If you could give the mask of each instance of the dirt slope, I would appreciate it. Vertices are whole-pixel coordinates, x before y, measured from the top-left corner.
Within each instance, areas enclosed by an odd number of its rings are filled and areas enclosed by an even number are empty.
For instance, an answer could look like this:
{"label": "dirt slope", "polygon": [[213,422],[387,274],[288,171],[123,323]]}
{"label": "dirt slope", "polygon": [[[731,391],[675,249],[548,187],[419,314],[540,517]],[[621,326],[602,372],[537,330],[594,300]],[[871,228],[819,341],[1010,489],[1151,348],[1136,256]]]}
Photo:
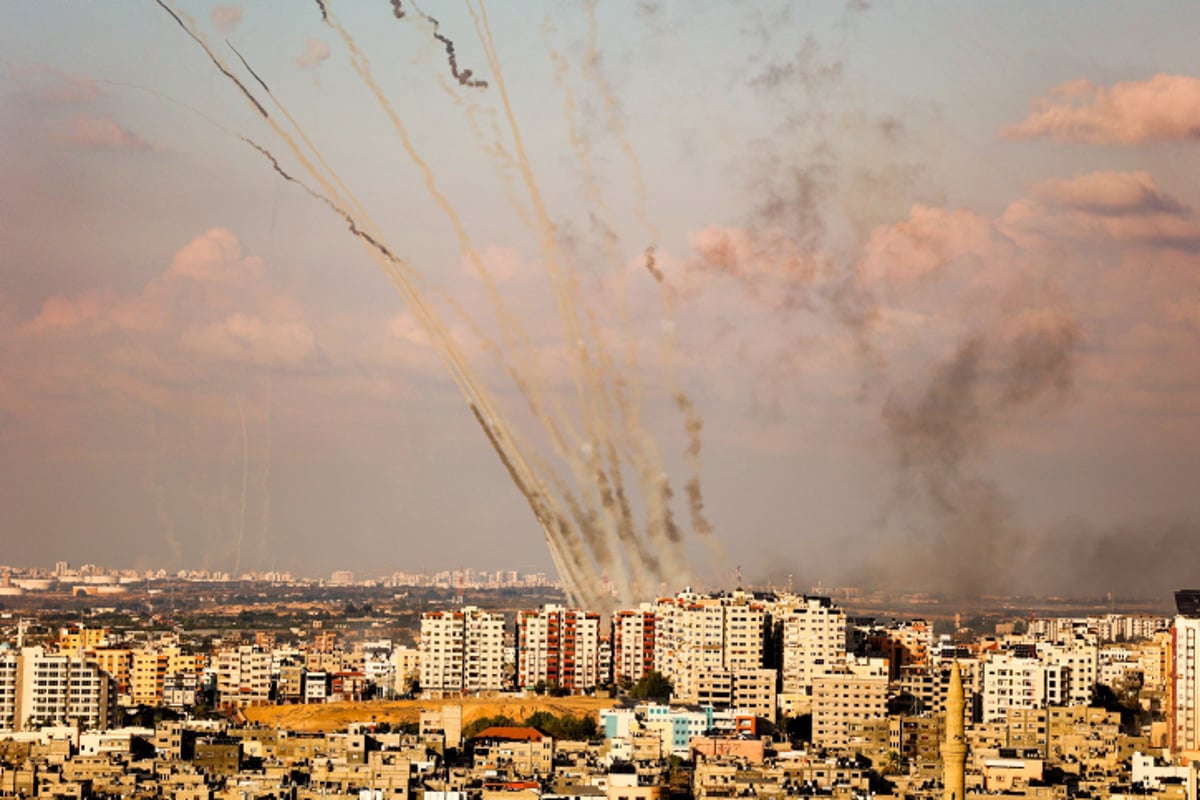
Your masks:
{"label": "dirt slope", "polygon": [[343,730],[352,722],[418,722],[420,710],[459,704],[463,705],[463,721],[465,725],[479,718],[505,715],[519,722],[537,711],[547,711],[555,715],[596,716],[599,710],[613,706],[614,700],[589,697],[503,697],[442,700],[410,700],[333,703],[320,705],[292,705],[252,707],[244,711],[249,722],[288,730],[314,732]]}

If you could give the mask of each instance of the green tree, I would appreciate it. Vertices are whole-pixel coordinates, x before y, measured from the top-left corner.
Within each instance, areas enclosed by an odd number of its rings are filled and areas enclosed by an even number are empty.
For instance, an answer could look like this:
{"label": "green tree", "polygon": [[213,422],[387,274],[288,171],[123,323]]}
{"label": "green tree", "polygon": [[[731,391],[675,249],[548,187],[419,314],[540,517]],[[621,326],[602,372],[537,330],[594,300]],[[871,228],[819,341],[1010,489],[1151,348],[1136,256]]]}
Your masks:
{"label": "green tree", "polygon": [[653,700],[668,701],[673,691],[673,686],[669,680],[658,671],[650,670],[629,689],[629,696],[634,699],[643,700]]}

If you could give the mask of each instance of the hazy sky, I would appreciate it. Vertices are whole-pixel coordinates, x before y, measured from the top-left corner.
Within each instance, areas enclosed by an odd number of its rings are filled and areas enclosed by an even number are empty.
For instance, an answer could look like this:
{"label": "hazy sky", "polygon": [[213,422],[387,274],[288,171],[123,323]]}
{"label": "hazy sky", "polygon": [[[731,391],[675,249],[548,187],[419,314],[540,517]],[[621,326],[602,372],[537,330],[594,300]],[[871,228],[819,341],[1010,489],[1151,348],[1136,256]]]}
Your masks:
{"label": "hazy sky", "polygon": [[[46,566],[60,559],[120,566],[373,573],[464,567],[554,570],[540,527],[461,396],[431,334],[337,213],[283,178],[247,138],[323,194],[339,193],[411,270],[410,277],[544,472],[574,486],[571,450],[565,463],[511,380],[519,365],[533,395],[575,422],[583,412],[569,365],[585,349],[629,398],[616,449],[657,453],[673,490],[673,517],[687,530],[690,469],[724,555],[684,533],[695,577],[730,580],[737,565],[750,580],[903,585],[978,591],[1133,593],[1160,597],[1200,575],[1200,78],[1194,54],[1200,7],[1193,3],[732,3],[338,2],[280,2],[172,5],[279,125],[275,131],[173,18],[154,2],[11,2],[0,46],[0,563]],[[671,394],[688,394],[704,427],[697,442]],[[576,330],[559,317],[562,290],[579,301]],[[561,253],[567,287],[555,294],[550,251]],[[536,186],[553,229],[540,225],[528,185]],[[654,505],[629,478],[635,515]],[[485,9],[496,47],[483,46]]]}

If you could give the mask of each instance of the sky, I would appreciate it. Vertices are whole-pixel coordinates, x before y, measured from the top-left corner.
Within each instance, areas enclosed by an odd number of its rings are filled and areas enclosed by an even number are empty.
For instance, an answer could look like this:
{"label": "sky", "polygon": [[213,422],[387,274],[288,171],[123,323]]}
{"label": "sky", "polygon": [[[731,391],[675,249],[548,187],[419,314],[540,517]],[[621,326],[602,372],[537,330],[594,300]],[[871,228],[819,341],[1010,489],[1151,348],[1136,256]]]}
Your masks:
{"label": "sky", "polygon": [[1200,77],[1193,54],[1200,7],[1192,3],[440,2],[163,2],[14,2],[0,40],[0,562],[28,567],[65,561],[127,567],[370,575],[459,568],[563,572],[583,601],[604,578],[628,601],[687,584],[757,583],[1162,598],[1200,572]]}

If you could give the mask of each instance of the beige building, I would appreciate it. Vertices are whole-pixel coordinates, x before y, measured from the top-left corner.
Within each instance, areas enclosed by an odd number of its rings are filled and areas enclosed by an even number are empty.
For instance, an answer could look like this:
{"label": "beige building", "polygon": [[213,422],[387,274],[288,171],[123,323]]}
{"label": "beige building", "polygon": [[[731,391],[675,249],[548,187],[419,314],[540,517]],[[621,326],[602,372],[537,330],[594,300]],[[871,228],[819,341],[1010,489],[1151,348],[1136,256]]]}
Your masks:
{"label": "beige building", "polygon": [[766,606],[740,590],[729,595],[706,596],[684,591],[673,598],[660,599],[655,607],[655,666],[673,683],[673,700],[684,702],[698,702],[702,678],[705,674],[762,669],[768,619]]}
{"label": "beige building", "polygon": [[812,732],[814,745],[830,748],[851,747],[855,745],[854,727],[886,718],[887,712],[888,678],[886,661],[875,660],[866,664],[851,664],[836,672],[814,677],[812,703]]}
{"label": "beige building", "polygon": [[216,663],[217,685],[217,703],[223,707],[244,707],[269,703],[271,674],[271,655],[249,644],[236,647],[223,650],[217,654]]}

